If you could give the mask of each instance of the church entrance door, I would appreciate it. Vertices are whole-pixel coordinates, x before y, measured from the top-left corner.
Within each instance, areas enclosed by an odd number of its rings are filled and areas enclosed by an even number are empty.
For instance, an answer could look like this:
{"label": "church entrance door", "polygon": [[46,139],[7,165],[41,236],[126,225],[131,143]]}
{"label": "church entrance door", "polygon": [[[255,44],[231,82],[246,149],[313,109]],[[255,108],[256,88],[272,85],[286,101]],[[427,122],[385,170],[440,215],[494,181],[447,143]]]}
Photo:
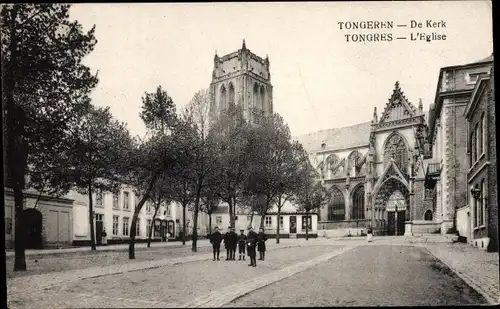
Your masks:
{"label": "church entrance door", "polygon": [[406,211],[399,211],[398,209],[397,216],[395,211],[390,211],[386,214],[388,214],[388,219],[387,234],[391,236],[400,236],[404,235],[405,223],[405,219]]}

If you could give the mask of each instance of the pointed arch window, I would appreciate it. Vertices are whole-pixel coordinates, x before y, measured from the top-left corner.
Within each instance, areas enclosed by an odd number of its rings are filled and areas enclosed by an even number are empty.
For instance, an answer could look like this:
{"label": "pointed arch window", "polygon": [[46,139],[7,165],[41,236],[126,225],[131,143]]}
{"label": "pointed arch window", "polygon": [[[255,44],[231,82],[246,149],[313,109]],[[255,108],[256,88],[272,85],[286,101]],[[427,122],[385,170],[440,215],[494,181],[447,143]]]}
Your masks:
{"label": "pointed arch window", "polygon": [[257,83],[255,83],[253,89],[253,107],[259,109],[260,109],[259,91],[259,87]]}
{"label": "pointed arch window", "polygon": [[332,190],[330,200],[328,206],[328,221],[340,221],[345,220],[345,203],[344,196],[340,190],[338,188],[334,187]]}
{"label": "pointed arch window", "polygon": [[227,92],[225,87],[224,84],[221,88],[220,93],[220,100],[219,102],[220,110],[225,110],[227,107]]}
{"label": "pointed arch window", "polygon": [[235,91],[234,87],[232,83],[230,83],[229,86],[229,101],[228,99],[229,104],[235,104]]}
{"label": "pointed arch window", "polygon": [[391,158],[394,159],[396,165],[403,173],[407,173],[408,161],[409,156],[405,141],[399,134],[394,134],[390,137],[386,143],[384,151],[384,161],[385,165],[391,162]]}
{"label": "pointed arch window", "polygon": [[260,97],[259,95],[260,104],[259,111],[265,111],[265,88],[266,87],[262,86],[260,88]]}
{"label": "pointed arch window", "polygon": [[352,219],[357,220],[361,220],[365,218],[364,205],[364,188],[363,186],[359,186],[356,190],[353,195],[353,202]]}

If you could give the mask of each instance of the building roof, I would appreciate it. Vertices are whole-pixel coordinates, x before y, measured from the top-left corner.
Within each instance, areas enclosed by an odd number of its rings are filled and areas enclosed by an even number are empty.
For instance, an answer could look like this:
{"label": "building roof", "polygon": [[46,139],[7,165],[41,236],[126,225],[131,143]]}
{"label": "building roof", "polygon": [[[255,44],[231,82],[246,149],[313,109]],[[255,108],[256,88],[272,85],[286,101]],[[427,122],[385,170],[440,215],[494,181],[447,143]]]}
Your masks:
{"label": "building roof", "polygon": [[493,61],[494,59],[493,53],[491,54],[487,57],[478,61],[476,61],[469,64],[471,64],[480,63]]}
{"label": "building roof", "polygon": [[295,140],[299,141],[307,152],[322,150],[321,145],[325,143],[325,149],[345,149],[368,145],[371,128],[371,121],[354,125],[338,128],[323,130],[294,137]]}

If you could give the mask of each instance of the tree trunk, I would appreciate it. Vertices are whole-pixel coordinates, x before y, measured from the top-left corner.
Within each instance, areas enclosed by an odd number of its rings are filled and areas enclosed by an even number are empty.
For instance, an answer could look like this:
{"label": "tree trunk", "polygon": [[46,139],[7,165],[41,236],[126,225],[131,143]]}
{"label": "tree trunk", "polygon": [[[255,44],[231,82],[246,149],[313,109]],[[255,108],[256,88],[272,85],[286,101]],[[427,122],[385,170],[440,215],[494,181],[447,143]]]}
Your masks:
{"label": "tree trunk", "polygon": [[279,244],[280,238],[280,223],[281,205],[281,196],[279,196],[278,199],[277,216],[277,222],[276,239],[276,243]]}
{"label": "tree trunk", "polygon": [[89,221],[91,246],[91,250],[96,250],[96,243],[94,227],[94,218],[93,207],[92,190],[92,186],[90,182],[88,185],[89,209]]}
{"label": "tree trunk", "polygon": [[186,205],[182,205],[183,209],[183,221],[182,238],[182,245],[185,245],[186,239],[186,209],[187,205],[185,204]]}
{"label": "tree trunk", "polygon": [[15,222],[15,245],[15,256],[14,271],[26,271],[25,250],[25,235],[22,223],[23,210],[24,206],[23,200],[24,178],[26,173],[27,157],[27,150],[24,146],[22,140],[24,132],[24,111],[15,104],[14,96],[15,78],[16,74],[14,71],[17,66],[15,62],[18,58],[17,46],[16,25],[17,14],[19,6],[14,3],[9,21],[10,35],[10,42],[9,46],[10,56],[9,62],[2,67],[2,71],[6,71],[5,77],[2,81],[2,85],[6,95],[6,101],[2,100],[3,110],[6,121],[6,127],[3,131],[7,133],[7,144],[6,150],[7,160],[6,164],[8,177],[6,182],[11,182],[14,196]]}
{"label": "tree trunk", "polygon": [[137,220],[140,210],[139,206],[138,204],[135,208],[134,212],[130,229],[129,248],[129,259],[135,259],[135,242],[136,232]]}
{"label": "tree trunk", "polygon": [[[229,209],[229,214],[230,226],[233,227],[234,225],[234,217],[232,198],[229,201],[228,205]],[[220,226],[219,228],[221,228]]]}
{"label": "tree trunk", "polygon": [[17,188],[13,188],[14,192],[15,208],[15,256],[14,271],[27,271],[25,256],[25,228],[22,223],[21,219],[23,214],[23,191]]}
{"label": "tree trunk", "polygon": [[201,187],[202,181],[200,178],[198,181],[197,191],[196,194],[194,207],[193,214],[193,225],[192,246],[192,252],[197,252],[197,239],[198,235],[197,232],[198,218],[199,206],[201,194]]}
{"label": "tree trunk", "polygon": [[152,232],[154,228],[154,221],[157,215],[158,211],[160,207],[160,204],[158,204],[155,210],[154,214],[152,218],[152,220],[148,233],[147,247],[150,248],[151,242]]}
{"label": "tree trunk", "polygon": [[211,213],[207,214],[209,215],[209,235],[211,235],[212,223],[212,215]]}

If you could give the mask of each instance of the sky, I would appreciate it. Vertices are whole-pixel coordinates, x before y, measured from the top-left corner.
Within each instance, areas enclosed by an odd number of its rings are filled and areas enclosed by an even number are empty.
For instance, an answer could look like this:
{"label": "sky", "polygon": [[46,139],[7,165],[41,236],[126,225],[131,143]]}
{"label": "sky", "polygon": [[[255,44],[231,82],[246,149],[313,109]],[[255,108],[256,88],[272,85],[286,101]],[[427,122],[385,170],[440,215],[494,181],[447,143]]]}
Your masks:
{"label": "sky", "polygon": [[[95,72],[99,71],[99,84],[90,96],[96,106],[109,106],[114,116],[127,124],[133,135],[143,136],[146,130],[139,116],[144,92],[154,92],[160,84],[173,99],[179,109],[190,101],[195,92],[208,87],[211,81],[214,54],[221,56],[240,49],[245,38],[247,48],[261,57],[269,56],[274,110],[287,121],[293,136],[370,121],[376,106],[380,117],[397,80],[408,99],[417,107],[420,97],[426,111],[434,99],[440,67],[470,63],[488,57],[493,51],[491,1],[371,2],[350,2],[306,3],[233,3],[153,4],[73,4],[69,18],[79,20],[85,31],[96,25],[97,46],[83,61]],[[339,22],[353,22],[372,21],[393,21],[394,29],[340,30]],[[391,42],[346,42],[345,34],[376,34],[393,35]],[[410,41],[411,34],[433,32],[446,35],[446,40],[434,41]],[[425,27],[427,20],[444,21],[446,28],[409,28],[411,19],[422,23]],[[408,37],[401,41],[395,37]],[[409,25],[403,28],[399,24]]]}

